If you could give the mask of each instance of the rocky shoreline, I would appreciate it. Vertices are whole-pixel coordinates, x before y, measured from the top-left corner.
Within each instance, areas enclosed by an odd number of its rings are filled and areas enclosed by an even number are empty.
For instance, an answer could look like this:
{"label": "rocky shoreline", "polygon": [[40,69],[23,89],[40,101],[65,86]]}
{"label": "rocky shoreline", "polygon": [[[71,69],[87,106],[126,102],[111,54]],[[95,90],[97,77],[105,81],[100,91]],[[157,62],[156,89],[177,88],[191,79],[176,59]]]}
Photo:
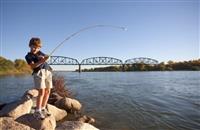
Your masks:
{"label": "rocky shoreline", "polygon": [[[0,130],[99,130],[99,129],[90,124],[95,123],[95,120],[91,117],[84,115],[81,116],[79,113],[81,110],[82,106],[80,102],[78,100],[67,97],[63,97],[59,95],[59,94],[55,92],[51,93],[49,101],[50,104],[47,105],[47,108],[51,114],[51,116],[47,117],[43,120],[39,120],[34,117],[33,114],[35,110],[36,104],[36,97],[38,96],[38,92],[36,89],[32,89],[25,92],[21,99],[7,104],[0,103]],[[62,121],[68,116],[70,115],[71,119],[70,120]]]}

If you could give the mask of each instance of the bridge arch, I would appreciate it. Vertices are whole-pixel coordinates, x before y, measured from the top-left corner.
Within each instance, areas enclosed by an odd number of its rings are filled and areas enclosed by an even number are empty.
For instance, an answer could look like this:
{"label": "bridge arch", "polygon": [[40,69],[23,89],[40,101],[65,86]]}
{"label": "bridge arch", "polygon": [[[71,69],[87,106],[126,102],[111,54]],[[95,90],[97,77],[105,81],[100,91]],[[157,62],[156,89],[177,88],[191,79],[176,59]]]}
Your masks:
{"label": "bridge arch", "polygon": [[80,64],[83,65],[122,65],[123,64],[122,60],[116,58],[110,57],[90,57],[92,58],[83,59]]}
{"label": "bridge arch", "polygon": [[139,58],[134,58],[126,60],[124,63],[125,65],[136,64],[142,63],[145,64],[154,65],[160,63],[156,60],[151,58],[143,57],[137,57]]}
{"label": "bridge arch", "polygon": [[49,65],[79,65],[79,64],[78,60],[73,58],[61,56],[51,56],[49,61],[48,62]]}

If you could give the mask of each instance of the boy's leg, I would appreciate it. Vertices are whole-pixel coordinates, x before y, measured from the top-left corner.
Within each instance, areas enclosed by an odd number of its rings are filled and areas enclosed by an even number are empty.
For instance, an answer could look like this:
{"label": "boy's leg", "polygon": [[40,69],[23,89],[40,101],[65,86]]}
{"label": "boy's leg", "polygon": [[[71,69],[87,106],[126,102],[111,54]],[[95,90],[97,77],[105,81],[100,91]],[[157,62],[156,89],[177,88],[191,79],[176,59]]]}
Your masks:
{"label": "boy's leg", "polygon": [[45,91],[45,95],[43,99],[42,107],[45,108],[47,104],[49,98],[51,87],[52,89],[52,75],[51,71],[46,70],[46,72],[45,70],[46,75],[45,79],[46,77],[45,82],[45,87],[46,85]]}
{"label": "boy's leg", "polygon": [[42,101],[45,93],[45,76],[44,78],[45,75],[44,70],[39,70],[38,72],[34,74],[34,80],[35,86],[38,90],[39,93],[37,98],[36,105],[37,110],[41,110],[42,105]]}
{"label": "boy's leg", "polygon": [[34,75],[34,80],[35,86],[37,89],[39,93],[38,92],[38,96],[36,100],[36,110],[34,114],[35,117],[40,119],[44,119],[45,117],[43,113],[42,115],[42,109],[41,111],[42,107],[42,104],[45,93],[45,83],[44,74],[44,70],[39,70],[37,74],[36,72]]}
{"label": "boy's leg", "polygon": [[45,89],[38,89],[39,93],[36,101],[36,109],[34,115],[37,119],[42,119],[42,121],[45,117],[46,116],[42,114],[42,103],[45,92]]}
{"label": "boy's leg", "polygon": [[42,102],[42,108],[45,108],[47,104],[49,98],[50,92],[51,89],[49,88],[45,88],[44,96]]}
{"label": "boy's leg", "polygon": [[38,89],[39,92],[36,103],[36,110],[39,110],[40,111],[42,107],[42,104],[45,93],[45,89]]}

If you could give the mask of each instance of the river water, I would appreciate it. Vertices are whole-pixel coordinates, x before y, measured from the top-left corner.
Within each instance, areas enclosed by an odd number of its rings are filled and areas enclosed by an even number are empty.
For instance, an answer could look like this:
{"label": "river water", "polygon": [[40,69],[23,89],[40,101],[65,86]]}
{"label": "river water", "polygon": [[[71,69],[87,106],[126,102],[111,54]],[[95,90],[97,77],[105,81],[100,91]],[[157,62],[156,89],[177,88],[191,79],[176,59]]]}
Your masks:
{"label": "river water", "polygon": [[[67,82],[67,86],[74,94],[76,99],[78,99],[82,104],[84,113],[95,118],[96,120],[95,126],[103,130],[200,130],[200,71],[175,71],[173,72],[86,72],[82,73],[72,72],[54,72],[64,76]],[[9,102],[18,99],[28,89],[33,88],[33,81],[31,76],[6,76],[4,77],[0,77],[0,102]]]}

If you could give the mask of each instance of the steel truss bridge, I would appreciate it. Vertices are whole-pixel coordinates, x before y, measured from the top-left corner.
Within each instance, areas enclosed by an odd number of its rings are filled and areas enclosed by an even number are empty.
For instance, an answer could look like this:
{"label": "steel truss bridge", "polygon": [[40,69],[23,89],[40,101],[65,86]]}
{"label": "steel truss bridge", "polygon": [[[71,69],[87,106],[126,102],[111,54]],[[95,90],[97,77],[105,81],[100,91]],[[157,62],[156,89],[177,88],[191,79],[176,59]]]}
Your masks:
{"label": "steel truss bridge", "polygon": [[76,59],[68,57],[60,56],[51,56],[49,62],[48,60],[49,65],[78,65],[79,67],[79,72],[81,72],[81,65],[120,65],[124,68],[125,65],[139,64],[143,63],[141,64],[155,65],[159,63],[157,60],[149,58],[143,57],[134,58],[125,60],[125,62],[119,59],[111,57],[93,57],[85,59],[84,59],[80,62]]}

